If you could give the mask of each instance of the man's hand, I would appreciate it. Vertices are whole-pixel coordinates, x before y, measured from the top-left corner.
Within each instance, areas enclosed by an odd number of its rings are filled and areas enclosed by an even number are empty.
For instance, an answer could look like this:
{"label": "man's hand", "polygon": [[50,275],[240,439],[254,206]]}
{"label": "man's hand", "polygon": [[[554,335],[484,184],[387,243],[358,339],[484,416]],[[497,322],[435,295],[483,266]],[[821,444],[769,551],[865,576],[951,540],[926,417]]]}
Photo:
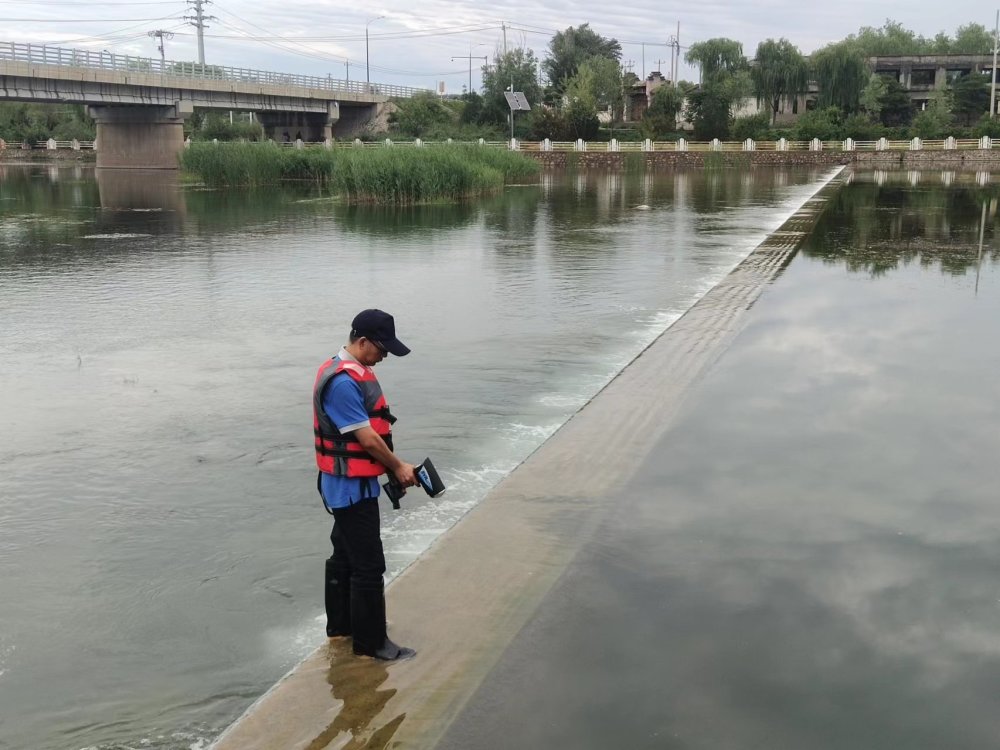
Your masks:
{"label": "man's hand", "polygon": [[365,426],[354,431],[355,438],[368,453],[376,460],[383,464],[403,487],[409,487],[414,486],[418,483],[415,474],[415,466],[404,462],[394,455],[380,436],[369,426]]}
{"label": "man's hand", "polygon": [[418,483],[415,473],[416,466],[403,462],[401,462],[397,468],[392,472],[399,483],[406,487],[416,486]]}

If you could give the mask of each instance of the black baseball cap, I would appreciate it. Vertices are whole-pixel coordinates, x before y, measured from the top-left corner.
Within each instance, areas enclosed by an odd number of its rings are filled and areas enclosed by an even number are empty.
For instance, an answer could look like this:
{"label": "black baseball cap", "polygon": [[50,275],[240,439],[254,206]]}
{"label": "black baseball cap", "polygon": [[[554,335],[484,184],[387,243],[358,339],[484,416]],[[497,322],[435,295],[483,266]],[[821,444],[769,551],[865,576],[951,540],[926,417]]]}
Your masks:
{"label": "black baseball cap", "polygon": [[366,309],[359,313],[352,322],[352,332],[358,336],[362,336],[377,344],[389,353],[400,357],[409,354],[411,350],[396,338],[393,316],[379,309]]}

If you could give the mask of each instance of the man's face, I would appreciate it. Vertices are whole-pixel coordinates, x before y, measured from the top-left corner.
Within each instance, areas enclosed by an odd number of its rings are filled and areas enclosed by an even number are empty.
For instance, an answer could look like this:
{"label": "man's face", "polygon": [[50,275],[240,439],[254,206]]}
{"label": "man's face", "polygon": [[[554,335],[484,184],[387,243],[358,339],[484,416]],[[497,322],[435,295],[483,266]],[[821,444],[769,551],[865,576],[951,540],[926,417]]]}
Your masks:
{"label": "man's face", "polygon": [[367,338],[362,338],[360,352],[359,360],[364,366],[372,367],[383,360],[386,355],[386,351],[376,342]]}

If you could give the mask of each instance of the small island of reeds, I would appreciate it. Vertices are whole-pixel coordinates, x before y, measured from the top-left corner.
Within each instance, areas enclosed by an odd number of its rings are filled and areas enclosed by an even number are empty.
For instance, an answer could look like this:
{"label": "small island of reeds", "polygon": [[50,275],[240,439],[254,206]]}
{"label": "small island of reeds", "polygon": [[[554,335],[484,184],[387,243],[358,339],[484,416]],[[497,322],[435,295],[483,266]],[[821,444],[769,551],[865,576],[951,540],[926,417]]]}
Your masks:
{"label": "small island of reeds", "polygon": [[409,147],[284,148],[272,143],[192,143],[181,155],[181,168],[212,187],[258,187],[290,180],[315,182],[330,189],[332,193],[351,203],[404,204],[463,200],[501,191],[506,184],[534,181],[540,170],[538,163],[520,153],[477,145],[444,144]]}

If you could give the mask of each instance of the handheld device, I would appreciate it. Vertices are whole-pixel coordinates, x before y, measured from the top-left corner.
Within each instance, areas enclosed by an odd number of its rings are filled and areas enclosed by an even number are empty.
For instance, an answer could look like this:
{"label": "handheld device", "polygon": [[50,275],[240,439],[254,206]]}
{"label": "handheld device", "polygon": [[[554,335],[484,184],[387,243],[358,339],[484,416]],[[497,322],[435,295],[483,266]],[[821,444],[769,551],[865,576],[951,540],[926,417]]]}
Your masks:
{"label": "handheld device", "polygon": [[[430,458],[425,458],[423,462],[415,467],[415,474],[419,484],[430,497],[435,498],[444,494],[446,487],[437,472]],[[406,492],[406,488],[399,483],[394,476],[390,474],[387,482],[383,483],[383,488],[391,502],[394,509],[400,509],[399,501]]]}

